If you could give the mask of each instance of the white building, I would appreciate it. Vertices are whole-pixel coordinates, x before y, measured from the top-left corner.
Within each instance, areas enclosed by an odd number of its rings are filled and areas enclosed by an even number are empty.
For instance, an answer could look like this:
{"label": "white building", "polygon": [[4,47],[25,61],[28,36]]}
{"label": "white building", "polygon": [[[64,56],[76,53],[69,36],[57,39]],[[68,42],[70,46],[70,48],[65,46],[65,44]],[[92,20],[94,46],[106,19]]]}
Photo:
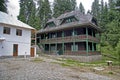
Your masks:
{"label": "white building", "polygon": [[17,56],[26,55],[30,55],[31,39],[31,32],[35,31],[35,29],[24,23],[16,19],[15,19],[11,16],[5,13],[1,12],[0,13],[0,56]]}

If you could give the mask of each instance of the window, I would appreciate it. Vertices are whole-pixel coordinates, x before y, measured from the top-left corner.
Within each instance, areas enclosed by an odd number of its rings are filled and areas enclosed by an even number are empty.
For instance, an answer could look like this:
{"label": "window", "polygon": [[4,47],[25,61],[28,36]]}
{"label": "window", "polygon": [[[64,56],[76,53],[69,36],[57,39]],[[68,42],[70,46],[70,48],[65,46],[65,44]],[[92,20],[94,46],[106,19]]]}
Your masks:
{"label": "window", "polygon": [[73,16],[71,17],[65,18],[62,23],[62,24],[67,23],[69,23],[77,21],[77,19]]}
{"label": "window", "polygon": [[21,36],[22,36],[22,30],[18,29],[16,29],[16,35]]}
{"label": "window", "polygon": [[55,27],[56,26],[54,22],[49,22],[49,24],[48,22],[44,28],[48,28]]}
{"label": "window", "polygon": [[10,34],[10,28],[6,27],[4,27],[3,33],[6,34]]}
{"label": "window", "polygon": [[51,27],[55,27],[55,24],[52,22],[53,23],[49,23],[48,26]]}

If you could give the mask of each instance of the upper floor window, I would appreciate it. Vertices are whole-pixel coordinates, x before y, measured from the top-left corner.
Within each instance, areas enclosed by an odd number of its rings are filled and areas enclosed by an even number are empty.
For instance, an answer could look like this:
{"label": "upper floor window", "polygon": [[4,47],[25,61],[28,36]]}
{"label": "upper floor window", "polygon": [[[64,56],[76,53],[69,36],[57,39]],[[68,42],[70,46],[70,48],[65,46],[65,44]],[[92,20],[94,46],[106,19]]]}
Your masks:
{"label": "upper floor window", "polygon": [[6,34],[10,34],[10,28],[8,27],[4,27],[3,33]]}
{"label": "upper floor window", "polygon": [[51,27],[55,27],[55,24],[53,23],[49,23],[48,26]]}
{"label": "upper floor window", "polygon": [[74,17],[65,18],[62,23],[62,24],[67,23],[74,22],[78,20],[73,16]]}
{"label": "upper floor window", "polygon": [[22,30],[20,29],[16,29],[16,35],[21,36],[22,36]]}
{"label": "upper floor window", "polygon": [[51,23],[47,23],[47,26],[46,24],[45,28],[47,27],[51,28],[49,27],[55,27],[55,26],[54,22],[49,22]]}

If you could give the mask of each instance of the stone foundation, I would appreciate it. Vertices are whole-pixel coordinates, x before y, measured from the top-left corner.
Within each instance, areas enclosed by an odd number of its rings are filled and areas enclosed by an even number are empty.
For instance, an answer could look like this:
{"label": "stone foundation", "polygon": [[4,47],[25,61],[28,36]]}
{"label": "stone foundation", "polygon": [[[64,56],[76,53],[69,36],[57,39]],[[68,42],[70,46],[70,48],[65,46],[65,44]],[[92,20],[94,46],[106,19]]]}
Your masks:
{"label": "stone foundation", "polygon": [[103,55],[97,55],[85,56],[75,56],[71,55],[73,56],[67,55],[63,55],[60,57],[64,58],[76,60],[82,62],[91,62],[101,60],[102,56]]}

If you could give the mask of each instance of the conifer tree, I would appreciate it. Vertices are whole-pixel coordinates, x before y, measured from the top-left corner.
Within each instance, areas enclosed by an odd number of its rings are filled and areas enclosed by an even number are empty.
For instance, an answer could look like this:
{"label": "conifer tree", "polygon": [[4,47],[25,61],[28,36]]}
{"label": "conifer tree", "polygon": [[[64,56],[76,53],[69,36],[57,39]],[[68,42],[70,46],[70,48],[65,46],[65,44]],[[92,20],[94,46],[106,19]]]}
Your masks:
{"label": "conifer tree", "polygon": [[37,11],[38,9],[38,14],[37,14],[39,18],[39,22],[41,27],[44,27],[47,21],[51,18],[52,14],[51,7],[50,9],[50,4],[48,0],[38,0],[38,7]]}
{"label": "conifer tree", "polygon": [[0,3],[0,11],[7,13],[7,7],[6,3],[9,1],[5,0],[1,0]]}
{"label": "conifer tree", "polygon": [[36,12],[36,6],[33,0],[20,0],[20,12],[18,18],[20,20],[24,22],[25,23],[26,23],[31,26],[35,28],[38,28],[38,25],[36,25],[36,14],[35,16]]}
{"label": "conifer tree", "polygon": [[92,11],[91,9],[92,15],[96,18],[97,18],[98,21],[100,14],[99,16],[100,11],[99,2],[99,0],[94,0],[94,2],[92,4]]}
{"label": "conifer tree", "polygon": [[54,3],[53,14],[54,12],[53,16],[56,17],[57,17],[66,12],[67,12],[75,10],[76,6],[76,0],[54,0]]}
{"label": "conifer tree", "polygon": [[85,10],[83,5],[82,4],[81,2],[79,5],[79,9],[81,13],[85,14]]}

